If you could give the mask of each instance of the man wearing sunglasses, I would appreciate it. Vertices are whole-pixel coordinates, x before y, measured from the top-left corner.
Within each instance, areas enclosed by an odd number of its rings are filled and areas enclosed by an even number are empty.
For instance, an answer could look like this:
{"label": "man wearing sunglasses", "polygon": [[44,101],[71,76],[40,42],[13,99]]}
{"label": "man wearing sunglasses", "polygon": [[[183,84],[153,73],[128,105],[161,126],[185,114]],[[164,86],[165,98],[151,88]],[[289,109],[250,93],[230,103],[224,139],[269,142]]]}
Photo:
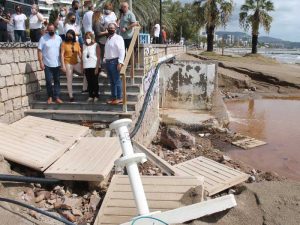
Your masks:
{"label": "man wearing sunglasses", "polygon": [[[54,101],[59,104],[64,102],[59,98],[60,90],[60,68],[61,64],[60,57],[60,48],[62,41],[61,37],[55,34],[55,28],[53,24],[48,24],[47,29],[47,33],[43,36],[41,38],[38,45],[38,58],[40,65],[41,69],[44,70],[45,75],[48,98],[47,103],[50,104]],[[53,89],[52,82],[52,78],[54,82],[54,87]]]}

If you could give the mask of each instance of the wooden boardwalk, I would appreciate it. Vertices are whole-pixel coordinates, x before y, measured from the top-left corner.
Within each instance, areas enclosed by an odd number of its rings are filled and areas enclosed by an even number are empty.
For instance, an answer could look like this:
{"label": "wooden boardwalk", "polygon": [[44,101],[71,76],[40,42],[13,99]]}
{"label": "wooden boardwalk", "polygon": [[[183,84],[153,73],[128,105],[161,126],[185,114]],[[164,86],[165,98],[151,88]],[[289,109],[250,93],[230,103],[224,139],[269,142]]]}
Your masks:
{"label": "wooden boardwalk", "polygon": [[175,165],[175,168],[177,168],[183,176],[193,176],[198,177],[196,176],[204,177],[204,187],[205,191],[207,191],[209,196],[213,195],[229,188],[245,181],[248,179],[249,175],[237,170],[219,163],[207,158],[203,157],[200,157]]}
{"label": "wooden boardwalk", "polygon": [[0,154],[4,156],[7,159],[40,171],[44,171],[48,167],[55,161],[79,139],[87,134],[89,130],[87,127],[55,121],[30,116],[28,116],[10,125],[0,124]]}
{"label": "wooden boardwalk", "polygon": [[118,138],[106,137],[83,137],[79,142],[79,143],[67,152],[44,172],[46,176],[63,180],[69,180],[92,181],[100,181],[104,179],[108,176],[114,165],[114,161],[120,157],[122,153]]}
{"label": "wooden boardwalk", "polygon": [[[149,207],[151,212],[160,211],[166,211],[180,207],[184,205],[181,201],[182,197],[189,189],[203,184],[203,180],[192,177],[158,176],[142,176],[142,180]],[[129,221],[138,214],[130,185],[128,176],[120,175],[115,175],[112,180],[94,224],[95,225],[118,225]]]}

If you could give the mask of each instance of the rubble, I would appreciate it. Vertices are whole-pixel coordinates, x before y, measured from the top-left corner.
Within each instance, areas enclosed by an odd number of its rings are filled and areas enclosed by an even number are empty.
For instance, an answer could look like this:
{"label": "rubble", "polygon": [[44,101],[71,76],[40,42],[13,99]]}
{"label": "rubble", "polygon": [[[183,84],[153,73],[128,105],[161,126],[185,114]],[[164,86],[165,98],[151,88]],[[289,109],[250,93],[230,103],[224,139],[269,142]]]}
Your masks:
{"label": "rubble", "polygon": [[175,149],[183,147],[190,148],[194,146],[195,144],[195,137],[194,137],[186,131],[182,129],[175,127],[166,127],[162,129],[161,134],[160,140],[162,144],[172,149]]}

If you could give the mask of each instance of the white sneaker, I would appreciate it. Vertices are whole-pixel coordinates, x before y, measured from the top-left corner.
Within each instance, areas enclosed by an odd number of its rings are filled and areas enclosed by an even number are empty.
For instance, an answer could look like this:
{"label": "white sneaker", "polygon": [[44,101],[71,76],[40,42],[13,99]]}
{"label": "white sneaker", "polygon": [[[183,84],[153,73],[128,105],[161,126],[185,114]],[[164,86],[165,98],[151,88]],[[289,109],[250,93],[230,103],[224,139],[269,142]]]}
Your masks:
{"label": "white sneaker", "polygon": [[99,100],[96,96],[93,100],[95,102],[97,102]]}
{"label": "white sneaker", "polygon": [[91,102],[94,101],[94,98],[89,97],[87,101],[87,102]]}
{"label": "white sneaker", "polygon": [[103,77],[107,77],[107,74],[105,72],[101,71],[99,75]]}

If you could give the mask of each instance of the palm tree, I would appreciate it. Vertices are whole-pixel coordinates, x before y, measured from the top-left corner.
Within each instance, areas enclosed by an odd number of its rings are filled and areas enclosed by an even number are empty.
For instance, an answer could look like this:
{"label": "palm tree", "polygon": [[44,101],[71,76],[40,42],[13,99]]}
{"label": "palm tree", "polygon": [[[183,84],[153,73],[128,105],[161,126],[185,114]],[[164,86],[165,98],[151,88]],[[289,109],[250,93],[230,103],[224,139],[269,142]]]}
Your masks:
{"label": "palm tree", "polygon": [[213,51],[214,33],[216,28],[220,26],[224,26],[225,27],[233,10],[233,0],[207,0],[202,4],[203,0],[194,1],[194,5],[196,5],[198,13],[197,13],[199,17],[198,20],[199,20],[201,25],[206,27],[207,39],[207,49],[208,53]]}
{"label": "palm tree", "polygon": [[248,30],[251,25],[252,29],[252,54],[256,54],[257,52],[258,38],[260,25],[262,25],[265,31],[268,32],[270,31],[271,25],[273,19],[272,18],[268,13],[272,11],[274,11],[274,6],[272,1],[270,0],[246,0],[244,5],[241,6],[241,11],[239,15],[239,21],[241,26],[246,30]]}

